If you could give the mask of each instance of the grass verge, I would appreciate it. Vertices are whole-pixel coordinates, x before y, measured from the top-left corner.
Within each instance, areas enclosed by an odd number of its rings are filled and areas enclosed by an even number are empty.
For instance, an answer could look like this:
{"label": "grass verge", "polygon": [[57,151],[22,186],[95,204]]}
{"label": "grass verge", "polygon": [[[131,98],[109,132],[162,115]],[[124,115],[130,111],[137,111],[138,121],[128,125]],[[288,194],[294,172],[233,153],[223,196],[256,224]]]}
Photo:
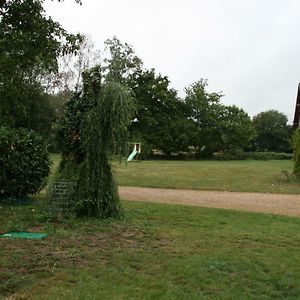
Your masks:
{"label": "grass verge", "polygon": [[43,231],[50,235],[46,240],[37,241],[0,239],[0,298],[14,294],[16,299],[252,299],[298,299],[300,292],[298,281],[300,277],[300,229],[300,219],[296,218],[193,207],[129,202],[123,201],[126,219],[117,221],[101,221],[93,219],[79,219],[54,220],[45,215],[38,204],[27,206],[1,207],[0,231],[15,230]]}

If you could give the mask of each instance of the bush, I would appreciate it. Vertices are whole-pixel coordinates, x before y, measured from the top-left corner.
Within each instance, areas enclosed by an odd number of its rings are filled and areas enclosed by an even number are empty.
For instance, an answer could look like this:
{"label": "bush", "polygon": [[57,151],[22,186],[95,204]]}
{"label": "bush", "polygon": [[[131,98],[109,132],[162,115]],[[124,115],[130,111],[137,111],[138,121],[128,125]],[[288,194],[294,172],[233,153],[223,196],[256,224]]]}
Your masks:
{"label": "bush", "polygon": [[228,150],[230,151],[219,152],[215,154],[213,158],[216,160],[245,160],[246,158],[246,154],[244,151],[240,150]]}
{"label": "bush", "polygon": [[214,159],[217,160],[291,160],[293,156],[292,154],[286,153],[266,152],[253,152],[233,151],[225,151],[223,152],[219,152],[215,154],[214,155]]}
{"label": "bush", "polygon": [[295,133],[294,138],[294,173],[297,178],[300,179],[300,128],[298,128]]}
{"label": "bush", "polygon": [[45,179],[48,175],[50,170],[50,163],[49,154],[41,137],[33,132],[23,129],[11,129],[4,127],[0,127],[0,171],[0,199],[15,198],[20,198],[38,192],[45,184]]}
{"label": "bush", "polygon": [[208,147],[204,147],[206,146],[203,147],[198,149],[197,150],[195,154],[195,158],[198,159],[209,159],[213,158],[213,156],[214,154],[212,149]]}
{"label": "bush", "polygon": [[293,156],[291,153],[286,153],[268,152],[250,152],[246,153],[246,159],[261,160],[292,160]]}

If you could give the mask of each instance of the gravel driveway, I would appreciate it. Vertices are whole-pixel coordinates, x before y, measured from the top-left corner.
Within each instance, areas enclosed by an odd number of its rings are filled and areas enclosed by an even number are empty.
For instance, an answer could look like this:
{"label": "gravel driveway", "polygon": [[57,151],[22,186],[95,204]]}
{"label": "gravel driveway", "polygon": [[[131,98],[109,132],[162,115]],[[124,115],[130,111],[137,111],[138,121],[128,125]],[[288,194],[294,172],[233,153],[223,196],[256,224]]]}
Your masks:
{"label": "gravel driveway", "polygon": [[126,200],[174,204],[209,207],[218,208],[248,211],[268,213],[283,215],[300,216],[300,195],[281,194],[261,193],[222,192],[218,191],[205,191],[187,190],[165,189],[120,186],[119,191],[121,198]]}

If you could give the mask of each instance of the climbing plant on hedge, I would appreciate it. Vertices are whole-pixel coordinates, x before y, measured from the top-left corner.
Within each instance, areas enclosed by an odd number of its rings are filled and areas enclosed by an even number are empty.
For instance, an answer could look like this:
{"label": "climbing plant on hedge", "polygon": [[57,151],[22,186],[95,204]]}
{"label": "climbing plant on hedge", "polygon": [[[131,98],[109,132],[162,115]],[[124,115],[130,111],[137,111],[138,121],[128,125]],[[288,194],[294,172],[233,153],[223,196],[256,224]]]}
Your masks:
{"label": "climbing plant on hedge", "polygon": [[300,126],[296,131],[294,137],[294,173],[297,178],[300,179]]}
{"label": "climbing plant on hedge", "polygon": [[76,207],[76,211],[79,216],[91,216],[103,218],[116,218],[121,216],[122,212],[120,205],[116,183],[115,183],[109,159],[110,151],[112,144],[120,144],[126,140],[126,136],[127,128],[130,123],[133,110],[131,93],[125,87],[118,83],[110,82],[102,84],[99,75],[92,70],[84,75],[84,87],[83,94],[89,96],[91,101],[94,99],[95,107],[90,110],[87,116],[86,126],[83,133],[84,145],[86,156],[80,171],[77,187],[76,198],[77,202]]}
{"label": "climbing plant on hedge", "polygon": [[49,154],[42,138],[35,133],[24,129],[12,129],[4,127],[0,127],[0,192],[0,201],[9,198],[18,198],[27,196],[29,194],[37,193],[45,184],[45,179],[48,175],[50,170],[50,163]]}

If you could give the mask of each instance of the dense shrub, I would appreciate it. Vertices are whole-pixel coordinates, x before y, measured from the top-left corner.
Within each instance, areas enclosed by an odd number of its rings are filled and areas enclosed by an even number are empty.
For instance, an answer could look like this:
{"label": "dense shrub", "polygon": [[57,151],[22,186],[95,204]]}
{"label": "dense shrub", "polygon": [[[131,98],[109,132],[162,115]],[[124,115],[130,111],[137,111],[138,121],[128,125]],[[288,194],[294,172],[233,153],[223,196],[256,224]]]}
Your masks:
{"label": "dense shrub", "polygon": [[298,128],[295,133],[294,138],[294,173],[297,178],[300,179],[300,128]]}
{"label": "dense shrub", "polygon": [[45,179],[48,175],[50,170],[50,165],[49,154],[41,137],[35,133],[22,129],[9,129],[5,127],[0,127],[0,179],[0,200],[5,198],[16,197],[23,197],[29,194],[33,194],[39,191],[45,185]]}
{"label": "dense shrub", "polygon": [[233,151],[226,151],[224,152],[219,152],[215,154],[214,155],[214,159],[217,160],[291,160],[293,157],[293,155],[289,153],[266,152],[253,152]]}
{"label": "dense shrub", "polygon": [[245,160],[246,158],[246,154],[244,151],[240,150],[233,150],[229,151],[219,152],[214,154],[213,159],[218,160]]}
{"label": "dense shrub", "polygon": [[246,157],[247,159],[260,160],[291,160],[293,157],[294,156],[290,153],[286,153],[268,152],[248,152],[246,153]]}

